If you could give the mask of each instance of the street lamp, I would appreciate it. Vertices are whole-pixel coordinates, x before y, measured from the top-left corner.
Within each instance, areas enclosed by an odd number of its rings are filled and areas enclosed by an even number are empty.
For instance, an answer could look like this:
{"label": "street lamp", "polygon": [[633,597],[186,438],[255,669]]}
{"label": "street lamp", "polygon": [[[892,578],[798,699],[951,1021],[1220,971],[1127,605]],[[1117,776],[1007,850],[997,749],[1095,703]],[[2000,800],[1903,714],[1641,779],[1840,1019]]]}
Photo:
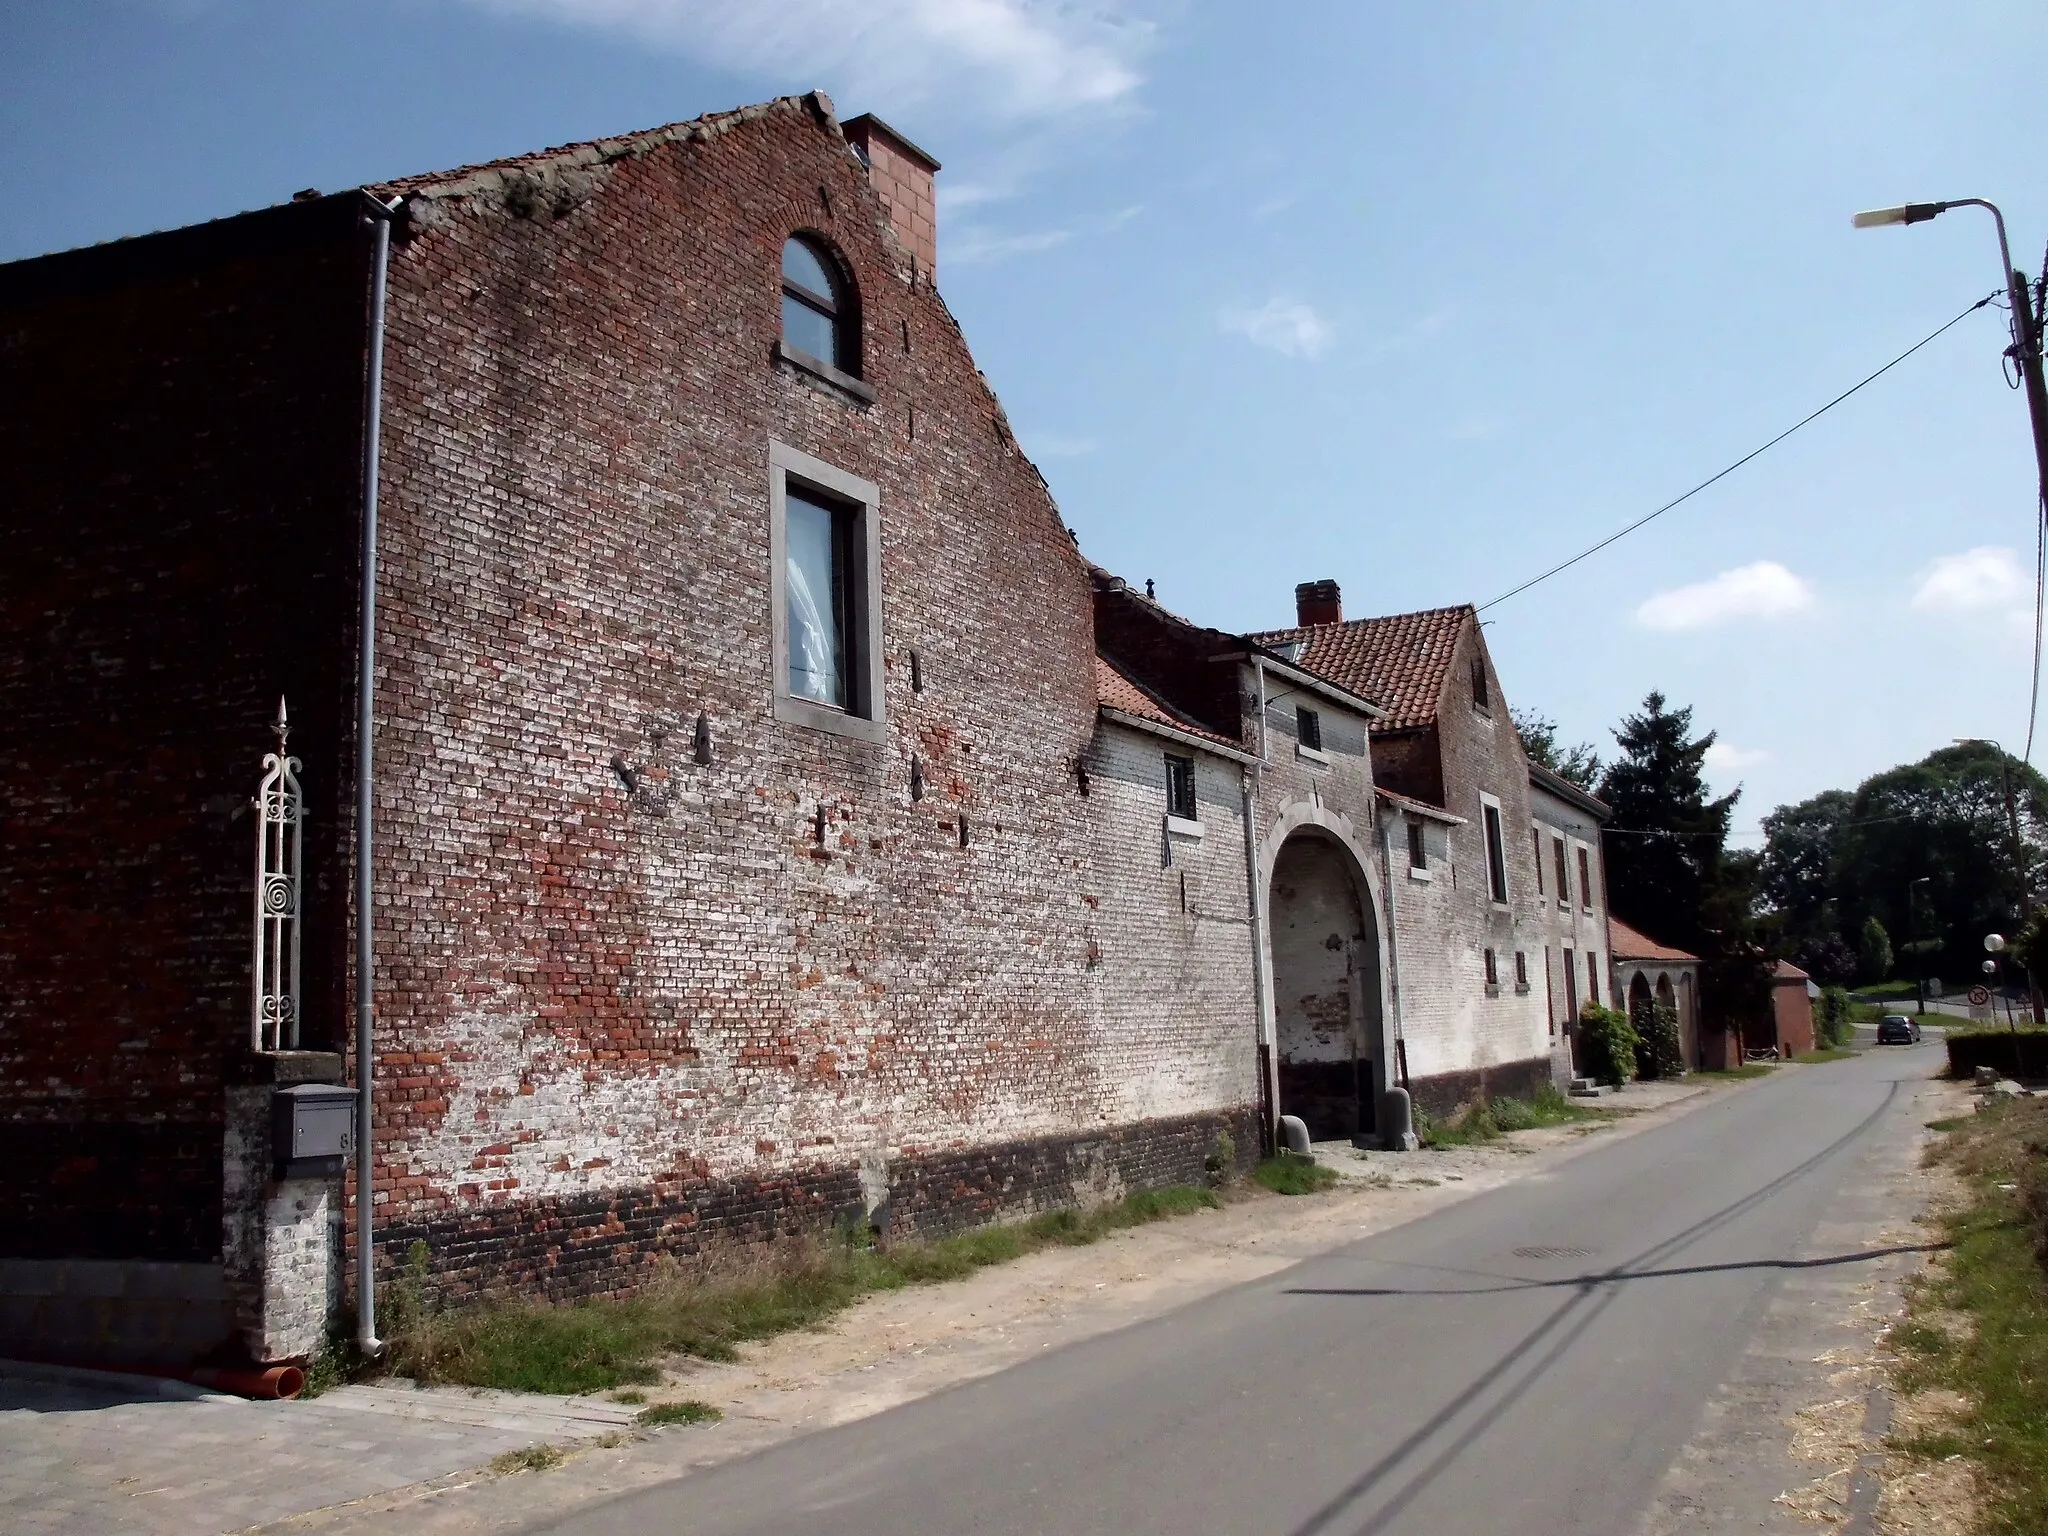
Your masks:
{"label": "street lamp", "polygon": [[2025,276],[2012,265],[2003,212],[1987,199],[1968,198],[1939,202],[1910,204],[1856,213],[1851,223],[1859,229],[1925,222],[1952,208],[1975,206],[1988,210],[1995,220],[2001,256],[2001,280],[2007,287],[2012,308],[2013,355],[2019,368],[2027,400],[2035,447],[2042,509],[2048,510],[2048,384],[2044,384],[2040,346],[2042,322],[2034,313]]}
{"label": "street lamp", "polygon": [[1909,882],[1907,893],[1907,952],[1916,956],[1916,1014],[1925,1015],[1925,966],[1917,954],[1917,908],[1915,897],[1917,887],[1930,883],[1932,877],[1918,877]]}

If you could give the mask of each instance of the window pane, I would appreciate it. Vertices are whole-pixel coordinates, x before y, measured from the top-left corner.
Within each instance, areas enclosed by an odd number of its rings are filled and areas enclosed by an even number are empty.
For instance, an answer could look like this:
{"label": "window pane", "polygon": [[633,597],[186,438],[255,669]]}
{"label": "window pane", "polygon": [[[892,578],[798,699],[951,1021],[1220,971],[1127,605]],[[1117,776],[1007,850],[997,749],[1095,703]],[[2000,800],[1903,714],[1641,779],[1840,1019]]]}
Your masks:
{"label": "window pane", "polygon": [[1503,902],[1507,901],[1507,886],[1500,814],[1496,807],[1484,806],[1484,824],[1487,849],[1491,895],[1494,901]]}
{"label": "window pane", "polygon": [[822,313],[794,295],[785,292],[782,300],[784,341],[789,346],[821,361],[837,366],[836,325],[832,318]]}
{"label": "window pane", "polygon": [[785,516],[789,687],[791,695],[846,708],[844,585],[838,524],[842,514],[791,489],[787,492]]}
{"label": "window pane", "polygon": [[782,271],[785,278],[805,286],[819,297],[837,301],[836,287],[825,265],[818,255],[803,241],[793,238],[785,242],[782,260]]}

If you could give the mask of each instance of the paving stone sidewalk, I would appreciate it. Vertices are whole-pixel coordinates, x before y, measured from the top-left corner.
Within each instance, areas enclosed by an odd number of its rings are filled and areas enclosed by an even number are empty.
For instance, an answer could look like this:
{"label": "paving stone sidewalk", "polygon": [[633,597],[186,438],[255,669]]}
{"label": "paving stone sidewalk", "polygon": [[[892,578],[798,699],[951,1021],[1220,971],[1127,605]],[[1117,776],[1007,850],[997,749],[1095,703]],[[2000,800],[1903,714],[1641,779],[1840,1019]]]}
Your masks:
{"label": "paving stone sidewalk", "polygon": [[0,1362],[0,1527],[12,1536],[148,1533],[152,1536],[215,1536],[483,1466],[495,1456],[535,1445],[594,1440],[629,1427],[634,1409],[605,1401],[388,1385],[347,1386],[301,1402],[254,1402],[148,1378]]}

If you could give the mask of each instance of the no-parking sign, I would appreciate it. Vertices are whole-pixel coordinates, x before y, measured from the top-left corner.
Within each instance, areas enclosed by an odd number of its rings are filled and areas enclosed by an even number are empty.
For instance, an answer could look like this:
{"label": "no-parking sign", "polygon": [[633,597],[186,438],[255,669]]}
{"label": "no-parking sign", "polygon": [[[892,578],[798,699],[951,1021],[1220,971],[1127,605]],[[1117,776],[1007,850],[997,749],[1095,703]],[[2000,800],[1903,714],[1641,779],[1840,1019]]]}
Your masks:
{"label": "no-parking sign", "polygon": [[1981,985],[1972,986],[1968,994],[1968,1000],[1971,1005],[1980,1007],[1988,1005],[1991,1000],[1991,994],[1988,988]]}

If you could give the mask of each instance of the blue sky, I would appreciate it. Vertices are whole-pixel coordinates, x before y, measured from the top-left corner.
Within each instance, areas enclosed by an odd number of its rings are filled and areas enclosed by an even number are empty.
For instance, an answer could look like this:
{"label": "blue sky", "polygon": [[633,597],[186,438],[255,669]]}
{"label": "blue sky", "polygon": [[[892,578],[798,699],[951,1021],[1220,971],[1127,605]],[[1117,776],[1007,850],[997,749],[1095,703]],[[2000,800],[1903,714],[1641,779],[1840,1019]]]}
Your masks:
{"label": "blue sky", "polygon": [[[1851,232],[1853,210],[1910,199],[1987,196],[2004,204],[2021,266],[2038,271],[2047,234],[2047,7],[2034,0],[1871,0],[1215,5],[1166,0],[1048,5],[1026,0],[294,0],[70,0],[63,6],[0,2],[0,260],[94,242],[368,181],[642,127],[821,85],[846,115],[873,110],[943,160],[939,283],[1088,553],[1195,619],[1234,629],[1288,623],[1295,581],[1335,576],[1352,615],[1490,599],[1744,454],[1995,287],[1998,267],[1989,216],[1965,209],[1913,229]],[[1597,738],[1655,687],[1723,733],[1715,781],[1745,787],[1736,823],[1971,734],[2019,745],[2027,725],[2034,484],[2024,406],[2000,376],[2004,314],[1987,308],[1774,452],[1608,552],[1486,614],[1509,700],[1557,717],[1568,739]]]}

